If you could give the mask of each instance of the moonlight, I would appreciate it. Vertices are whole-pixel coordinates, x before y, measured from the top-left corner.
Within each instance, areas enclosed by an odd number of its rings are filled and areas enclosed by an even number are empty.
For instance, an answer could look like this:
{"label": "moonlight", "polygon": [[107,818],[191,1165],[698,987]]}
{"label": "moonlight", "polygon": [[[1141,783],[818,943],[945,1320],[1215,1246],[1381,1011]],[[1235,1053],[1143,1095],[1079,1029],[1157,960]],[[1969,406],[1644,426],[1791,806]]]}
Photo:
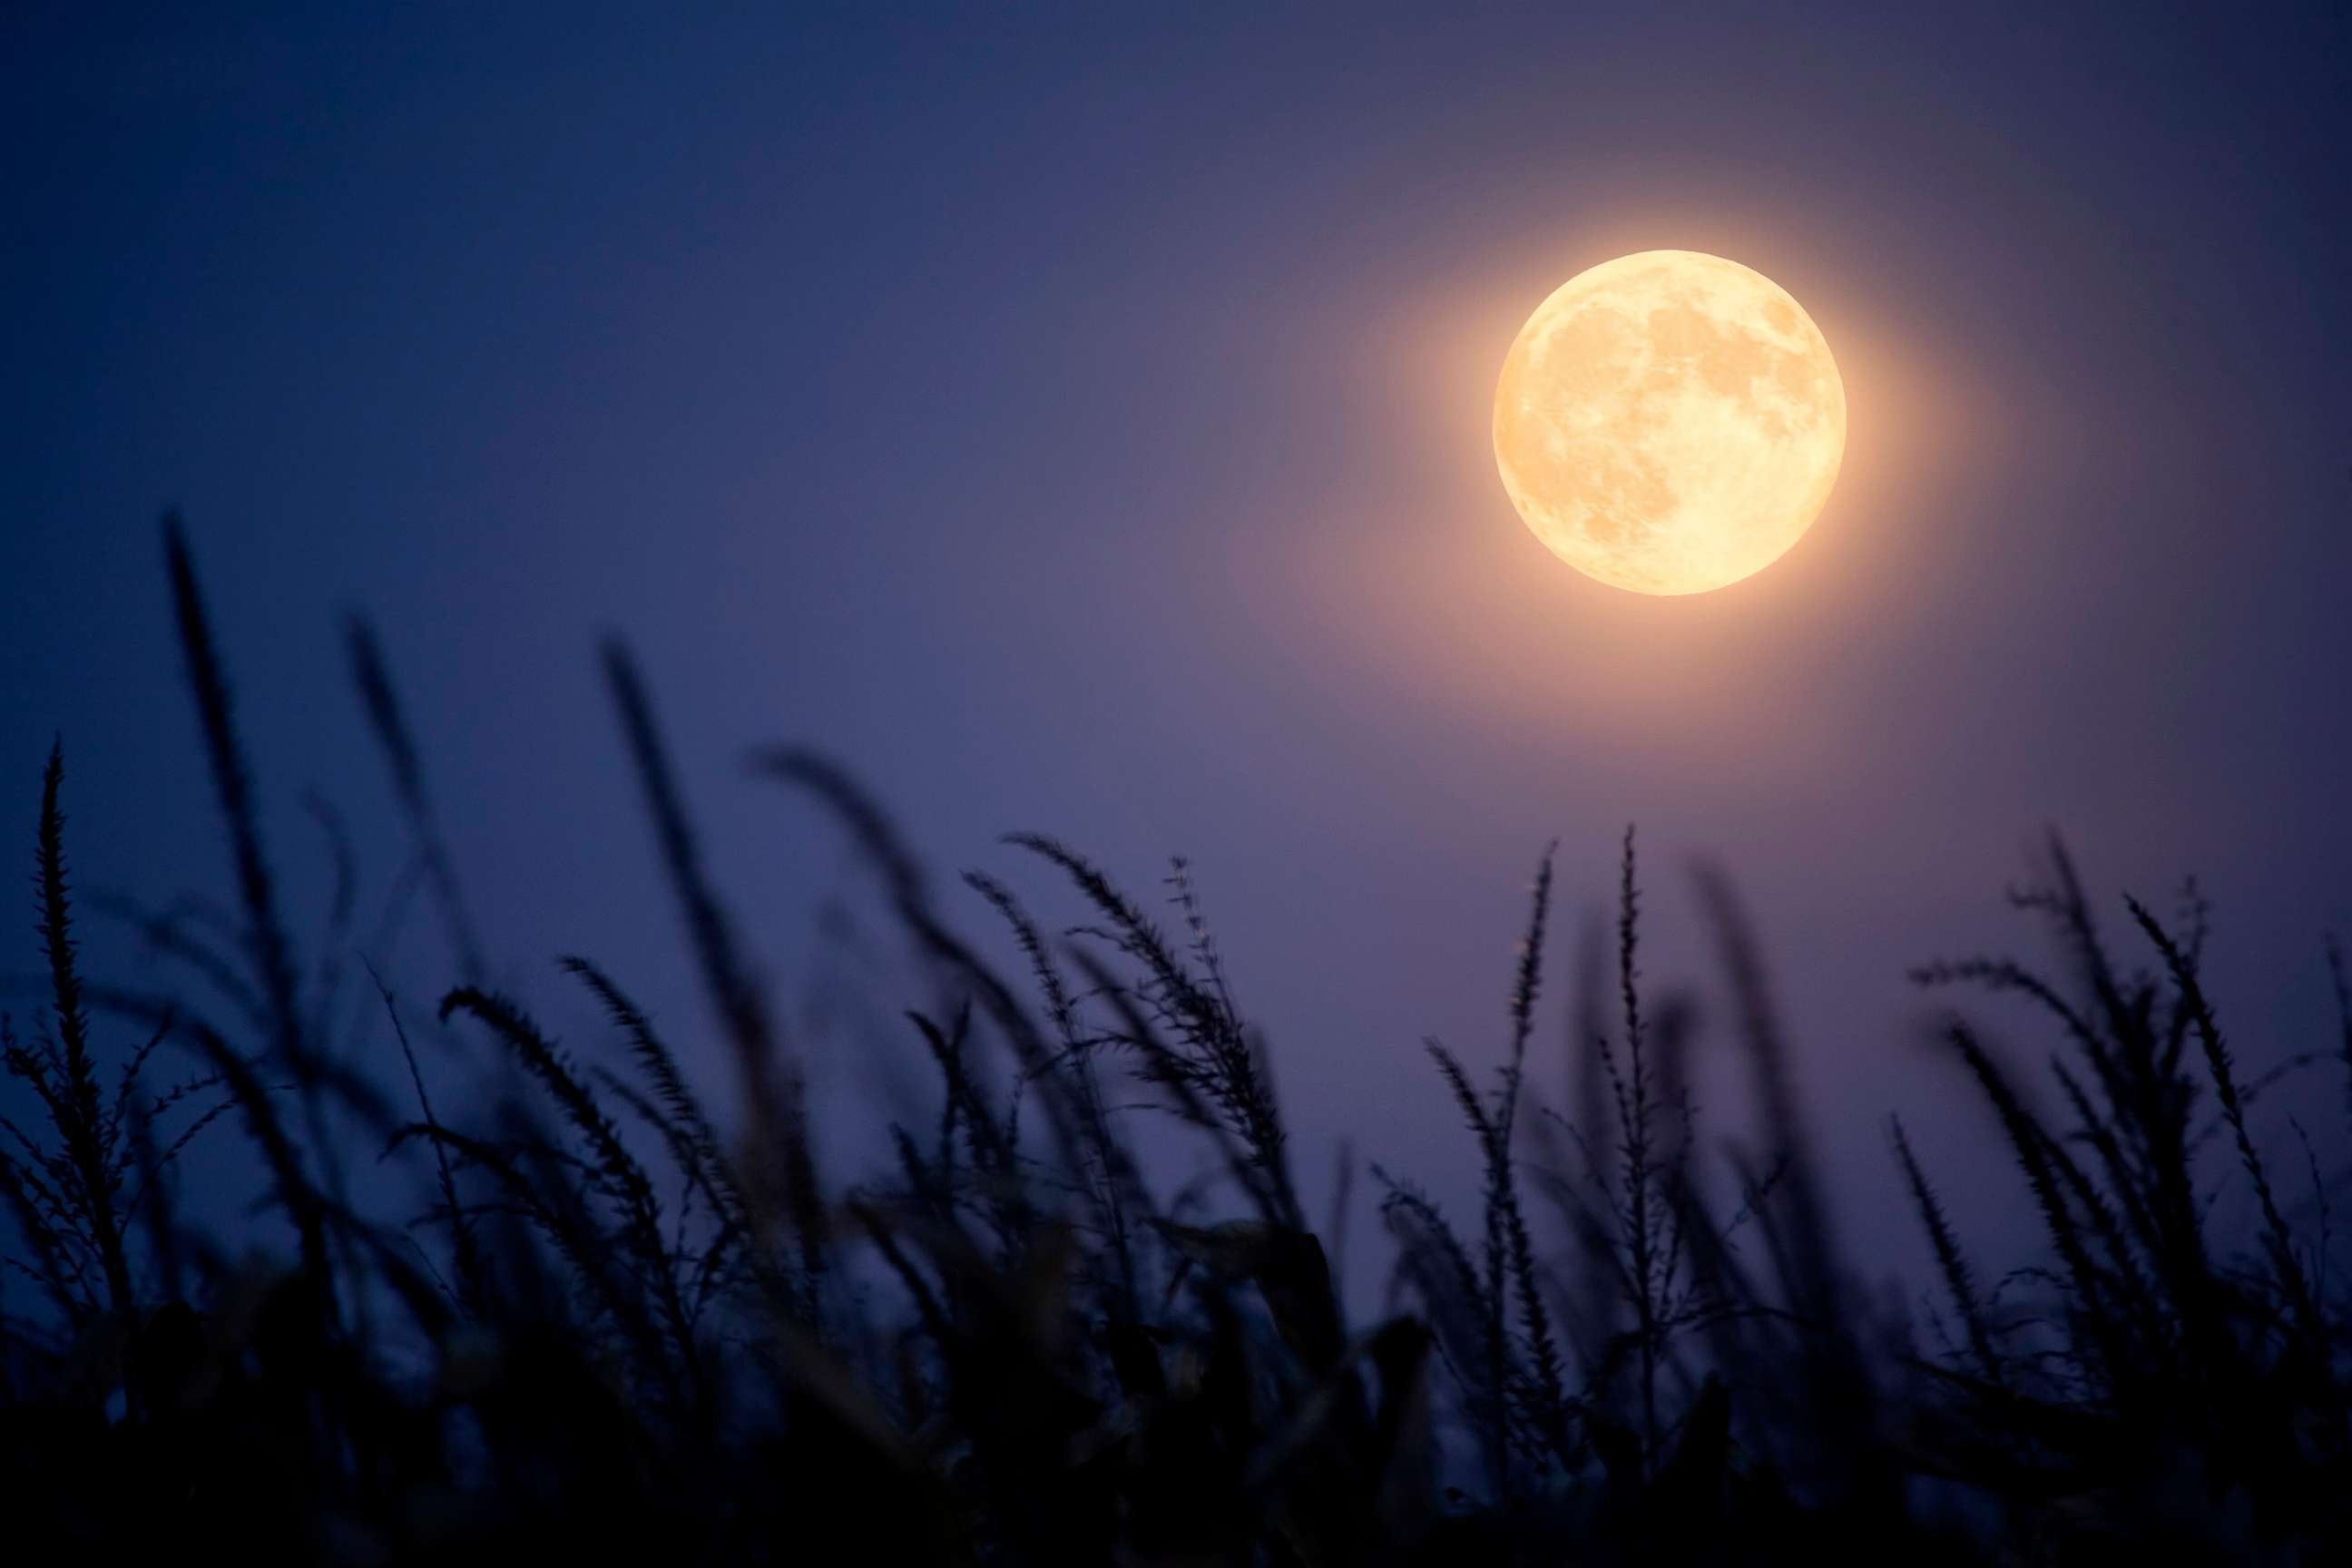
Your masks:
{"label": "moonlight", "polygon": [[1789,551],[1820,514],[1839,472],[1847,432],[1843,385],[1823,335],[1794,299],[1767,278],[1736,262],[1702,253],[1661,249],[1619,258],[1577,275],[1545,300],[1523,326],[1506,358],[1496,396],[1493,434],[1500,477],[1514,505],[1531,531],[1561,559],[1600,582],[1650,595],[1688,595],[1718,588],[1753,574]]}

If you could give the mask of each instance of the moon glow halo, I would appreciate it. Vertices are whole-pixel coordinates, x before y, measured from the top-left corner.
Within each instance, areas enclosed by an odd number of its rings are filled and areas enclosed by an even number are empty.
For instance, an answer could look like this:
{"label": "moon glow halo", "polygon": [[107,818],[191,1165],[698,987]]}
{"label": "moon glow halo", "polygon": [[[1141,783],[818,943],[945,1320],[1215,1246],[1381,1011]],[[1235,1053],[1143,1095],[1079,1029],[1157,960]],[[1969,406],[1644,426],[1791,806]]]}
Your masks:
{"label": "moon glow halo", "polygon": [[1847,433],[1843,384],[1822,331],[1785,289],[1739,263],[1694,251],[1660,250],[1632,254],[1587,269],[1555,290],[1529,318],[1507,354],[1496,396],[1492,438],[1504,487],[1527,526],[1556,554],[1591,578],[1652,595],[1703,593],[1748,577],[1784,554],[1811,526],[1825,504],[1840,468]]}

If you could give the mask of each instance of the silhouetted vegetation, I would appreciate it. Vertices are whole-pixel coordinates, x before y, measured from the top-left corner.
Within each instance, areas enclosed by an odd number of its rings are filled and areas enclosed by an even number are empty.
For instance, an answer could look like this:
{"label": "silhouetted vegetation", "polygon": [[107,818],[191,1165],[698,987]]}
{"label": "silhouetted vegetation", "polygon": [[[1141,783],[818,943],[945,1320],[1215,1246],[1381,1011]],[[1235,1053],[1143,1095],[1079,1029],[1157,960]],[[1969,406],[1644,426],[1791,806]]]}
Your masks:
{"label": "silhouetted vegetation", "polygon": [[[2005,1140],[2048,1247],[1996,1267],[1973,1258],[1899,1121],[1889,1154],[1935,1261],[1935,1302],[1918,1333],[1841,1247],[1755,942],[1727,886],[1702,887],[1759,1138],[1705,1141],[1692,1087],[1693,1008],[1644,986],[1639,864],[1626,832],[1614,932],[1586,943],[1567,1011],[1570,1105],[1540,1105],[1527,1069],[1541,1043],[1555,904],[1551,855],[1538,862],[1521,952],[1491,1051],[1428,1043],[1484,1177],[1479,1214],[1450,1219],[1405,1159],[1374,1161],[1396,1282],[1381,1316],[1353,1320],[1299,1196],[1265,1040],[1246,1021],[1183,861],[1160,919],[1081,854],[1045,837],[1012,837],[1039,888],[968,874],[969,916],[1002,922],[1028,973],[1003,973],[963,934],[880,806],[821,756],[771,749],[748,763],[839,820],[925,969],[903,1018],[938,1079],[936,1121],[877,1129],[881,1171],[821,1170],[801,1067],[716,885],[644,682],[622,647],[604,654],[620,731],[708,998],[718,1048],[682,1049],[631,996],[624,966],[570,957],[559,968],[610,1029],[571,1048],[497,990],[389,664],[364,623],[348,629],[354,679],[411,839],[402,854],[446,935],[444,984],[415,997],[370,967],[341,819],[318,806],[336,870],[329,918],[308,942],[287,925],[230,688],[184,537],[167,520],[166,564],[190,685],[231,854],[236,904],[105,902],[173,979],[148,988],[104,984],[82,973],[68,856],[69,749],[48,756],[34,837],[38,982],[4,1033],[12,1092],[0,1179],[13,1239],[0,1305],[0,1439],[13,1542],[183,1560],[213,1548],[332,1562],[534,1558],[1065,1563],[1871,1561],[2352,1560],[2344,1342],[2352,1317],[2326,1253],[2329,1184],[2309,1146],[2266,1148],[2203,963],[2207,911],[2194,895],[2170,921],[2126,900],[2127,942],[2111,943],[2062,847],[2015,902],[2053,937],[2054,968],[1994,955],[1922,966],[1919,984],[2022,997],[2049,1022],[2049,1110],[1958,1012],[1937,1037]],[[255,1213],[193,1215],[174,1173],[196,1141],[242,1139],[268,1191]],[[1170,1186],[1139,1140],[1137,1089],[1209,1159],[1207,1177]],[[2287,1064],[2352,1074],[2351,1004],[2340,1043]],[[690,1083],[682,1060],[731,1063],[723,1094]],[[1082,911],[1067,930],[1032,909],[1041,897]]]}

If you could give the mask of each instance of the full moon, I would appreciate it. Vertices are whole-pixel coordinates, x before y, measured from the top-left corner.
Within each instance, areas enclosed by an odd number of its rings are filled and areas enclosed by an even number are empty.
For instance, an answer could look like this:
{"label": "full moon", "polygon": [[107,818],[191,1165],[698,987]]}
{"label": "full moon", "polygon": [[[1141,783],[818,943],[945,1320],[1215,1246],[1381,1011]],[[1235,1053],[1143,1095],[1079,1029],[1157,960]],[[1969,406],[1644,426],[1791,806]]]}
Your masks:
{"label": "full moon", "polygon": [[1555,290],[1530,316],[1506,356],[1496,396],[1492,435],[1502,481],[1521,519],[1551,551],[1590,577],[1650,595],[1696,595],[1744,579],[1780,557],[1806,532],[1824,506],[1840,469],[1847,429],[1843,382],[1822,331],[1786,290],[1752,269],[1719,257],[1684,250],[1654,250],[1622,257],[1583,271]]}

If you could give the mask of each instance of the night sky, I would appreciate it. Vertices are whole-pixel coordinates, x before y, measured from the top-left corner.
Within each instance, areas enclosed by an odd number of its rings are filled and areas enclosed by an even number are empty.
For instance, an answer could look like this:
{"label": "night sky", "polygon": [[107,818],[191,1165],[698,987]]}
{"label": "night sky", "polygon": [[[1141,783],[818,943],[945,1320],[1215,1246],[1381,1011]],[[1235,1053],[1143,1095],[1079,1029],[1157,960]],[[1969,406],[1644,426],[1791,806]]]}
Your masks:
{"label": "night sky", "polygon": [[[1865,1242],[1908,1258],[1882,1124],[1897,1109],[1976,1235],[2023,1205],[1967,1085],[1925,1049],[1908,963],[2035,939],[2001,900],[2046,826],[2065,829],[2100,894],[2169,899],[2192,870],[2215,899],[2221,1019],[2252,1063],[2331,1044],[2322,932],[2352,926],[2352,34],[2341,7],[1783,6],[815,8],[227,7],[9,6],[0,29],[7,226],[0,267],[0,815],[29,855],[42,757],[62,731],[80,881],[149,892],[230,887],[171,634],[155,519],[184,508],[297,907],[322,900],[324,852],[295,801],[316,785],[352,816],[380,895],[401,842],[337,640],[346,607],[377,619],[501,974],[577,1037],[591,1016],[551,980],[553,954],[596,953],[688,1035],[705,1019],[593,658],[608,630],[639,652],[724,882],[834,1103],[908,1094],[920,1075],[862,871],[832,823],[741,768],[754,742],[811,742],[865,777],[940,872],[979,864],[1076,913],[998,834],[1051,830],[1150,892],[1170,852],[1192,856],[1243,1006],[1267,1027],[1317,1205],[1336,1140],[1465,1194],[1474,1153],[1421,1049],[1424,1033],[1492,1063],[1530,871],[1557,835],[1572,927],[1608,896],[1622,825],[1642,826],[1659,982],[1710,977],[1689,867],[1719,861],[1755,911],[1849,1215]],[[1551,556],[1511,511],[1487,444],[1495,373],[1527,312],[1588,265],[1658,247],[1731,256],[1788,288],[1829,337],[1852,408],[1845,473],[1813,532],[1759,577],[1695,598],[1643,598],[1587,581]],[[421,919],[389,961],[421,999],[451,977]],[[1559,964],[1538,1085],[1558,1086]],[[871,1152],[839,1122],[826,1157],[846,1172]]]}

